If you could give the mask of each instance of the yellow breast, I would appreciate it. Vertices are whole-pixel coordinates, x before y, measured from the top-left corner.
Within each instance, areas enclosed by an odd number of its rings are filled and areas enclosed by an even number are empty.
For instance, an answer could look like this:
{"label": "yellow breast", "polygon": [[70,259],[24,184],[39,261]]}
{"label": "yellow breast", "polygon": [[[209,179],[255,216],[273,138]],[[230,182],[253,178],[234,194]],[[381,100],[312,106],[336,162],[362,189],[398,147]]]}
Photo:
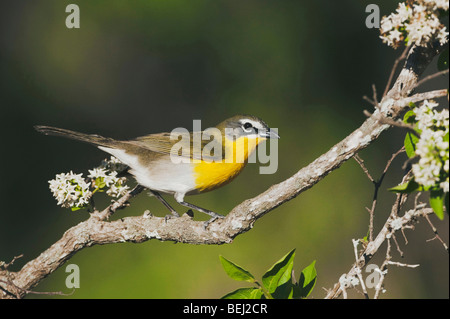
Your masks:
{"label": "yellow breast", "polygon": [[212,190],[222,186],[233,180],[242,170],[245,166],[249,157],[254,151],[259,143],[266,139],[262,138],[257,138],[249,139],[246,137],[241,137],[232,142],[225,137],[223,160],[219,162],[210,162],[202,160],[201,162],[193,164],[194,168],[195,181],[198,192],[204,192]]}

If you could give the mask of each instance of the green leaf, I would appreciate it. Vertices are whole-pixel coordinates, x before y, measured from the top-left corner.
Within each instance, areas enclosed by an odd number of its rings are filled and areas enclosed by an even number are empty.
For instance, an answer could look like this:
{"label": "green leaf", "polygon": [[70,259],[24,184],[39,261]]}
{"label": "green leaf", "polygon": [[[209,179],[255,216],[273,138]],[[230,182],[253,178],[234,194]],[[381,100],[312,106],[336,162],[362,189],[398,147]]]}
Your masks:
{"label": "green leaf", "polygon": [[279,284],[274,292],[270,294],[273,299],[292,299],[293,295],[293,288],[294,286],[292,282],[292,271],[291,269],[291,274],[289,275],[289,279],[285,282]]}
{"label": "green leaf", "polygon": [[421,190],[422,188],[418,183],[414,181],[414,178],[413,178],[408,182],[404,183],[388,189],[389,191],[397,193],[411,193],[414,191]]}
{"label": "green leaf", "polygon": [[82,209],[85,207],[79,207],[73,206],[75,207],[71,207],[71,211],[77,211]]}
{"label": "green leaf", "polygon": [[403,120],[403,122],[409,124],[413,124],[415,123],[415,119],[416,115],[414,111],[412,110],[410,110],[406,113],[405,114]]}
{"label": "green leaf", "polygon": [[416,149],[416,145],[419,140],[419,138],[415,135],[409,132],[408,132],[405,137],[404,142],[405,150],[408,157],[411,158],[417,155],[415,153]]}
{"label": "green leaf", "polygon": [[241,288],[227,294],[220,299],[261,299],[263,295],[262,290],[259,288]]}
{"label": "green leaf", "polygon": [[437,67],[439,71],[442,71],[449,68],[449,50],[448,48],[442,52],[439,56],[437,63]]}
{"label": "green leaf", "polygon": [[317,273],[315,267],[315,262],[317,261],[313,261],[311,264],[304,269],[303,270],[300,276],[299,281],[297,284],[294,288],[294,298],[305,298],[309,296],[313,289],[316,283],[317,275]]}
{"label": "green leaf", "polygon": [[410,102],[409,105],[410,108],[413,109],[417,107],[415,103],[414,102]]}
{"label": "green leaf", "polygon": [[430,205],[433,210],[438,217],[442,220],[444,219],[444,201],[445,195],[443,191],[441,190],[435,191],[431,190],[433,191],[430,191]]}
{"label": "green leaf", "polygon": [[220,260],[225,271],[232,279],[239,281],[255,282],[254,276],[249,272],[241,267],[228,260],[222,256],[219,256]]}
{"label": "green leaf", "polygon": [[248,299],[262,299],[263,295],[263,292],[261,288],[253,288],[253,289],[250,293],[250,298]]}
{"label": "green leaf", "polygon": [[262,282],[264,286],[271,294],[275,292],[279,287],[277,294],[273,297],[278,298],[287,298],[291,290],[292,286],[291,277],[293,265],[295,254],[295,248],[287,254],[278,261],[264,274],[262,278]]}

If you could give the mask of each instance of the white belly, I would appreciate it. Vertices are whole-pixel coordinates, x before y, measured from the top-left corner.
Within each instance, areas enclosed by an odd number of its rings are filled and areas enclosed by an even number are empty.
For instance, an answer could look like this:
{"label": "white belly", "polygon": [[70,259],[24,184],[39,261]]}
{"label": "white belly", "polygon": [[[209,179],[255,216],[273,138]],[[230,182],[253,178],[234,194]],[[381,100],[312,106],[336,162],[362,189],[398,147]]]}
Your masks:
{"label": "white belly", "polygon": [[191,163],[173,163],[168,155],[166,161],[161,160],[156,162],[154,165],[148,167],[144,166],[140,163],[135,155],[131,155],[120,149],[115,149],[99,146],[100,149],[111,154],[130,167],[130,172],[139,184],[147,188],[160,192],[172,194],[185,194],[191,191],[195,190],[195,180],[193,176],[193,169]]}

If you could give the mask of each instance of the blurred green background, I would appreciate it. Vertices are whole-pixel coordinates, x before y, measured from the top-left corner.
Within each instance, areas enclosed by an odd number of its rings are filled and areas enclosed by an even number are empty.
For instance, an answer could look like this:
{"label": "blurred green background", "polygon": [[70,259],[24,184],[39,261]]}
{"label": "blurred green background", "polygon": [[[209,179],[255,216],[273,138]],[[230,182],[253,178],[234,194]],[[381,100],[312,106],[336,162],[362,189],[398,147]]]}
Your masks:
{"label": "blurred green background", "polygon": [[[188,198],[192,203],[225,213],[244,200],[289,177],[345,137],[364,121],[363,109],[373,109],[361,96],[371,96],[372,83],[382,92],[394,60],[400,53],[381,43],[377,30],[365,28],[365,6],[374,1],[243,1],[233,0],[151,1],[105,1],[17,0],[0,3],[1,120],[2,151],[1,164],[0,260],[10,261],[16,255],[25,254],[10,270],[16,270],[57,241],[68,228],[89,217],[85,211],[72,212],[57,206],[48,188],[48,181],[58,173],[71,171],[83,173],[99,164],[106,154],[89,145],[59,138],[46,137],[32,130],[35,124],[50,125],[123,139],[182,127],[191,128],[193,119],[201,119],[204,127],[213,126],[227,117],[240,113],[255,114],[279,130],[279,169],[274,175],[258,175],[258,164],[250,164],[234,182],[214,192]],[[246,268],[259,277],[277,260],[293,248],[297,248],[294,268],[298,273],[315,259],[319,279],[311,297],[320,299],[326,295],[322,288],[331,288],[343,272],[347,272],[354,259],[352,239],[365,237],[368,227],[368,214],[364,208],[371,205],[373,187],[355,161],[350,160],[314,187],[260,219],[252,230],[237,237],[232,244],[217,246],[197,246],[152,240],[142,244],[115,244],[84,249],[68,261],[81,267],[81,287],[70,297],[53,296],[52,298],[217,298],[244,285],[229,279],[218,262],[220,254]],[[408,245],[398,238],[405,256],[402,260],[394,250],[393,260],[422,265],[416,269],[390,267],[386,283],[386,298],[449,298],[449,257],[438,241],[426,242],[435,235],[423,220],[414,231],[406,231]],[[372,174],[378,177],[392,153],[401,148],[404,132],[392,128],[361,154]],[[385,180],[376,213],[376,230],[381,229],[395,197],[384,190],[400,182],[404,155],[395,161]],[[153,198],[140,194],[128,209],[118,212],[113,218],[141,214],[148,208],[156,215],[165,216],[165,208]],[[71,291],[65,287],[65,265],[36,286],[37,291]],[[67,29],[65,7],[71,3],[79,4],[81,14],[81,29]],[[448,215],[443,223],[432,217],[443,239],[448,243]],[[397,1],[378,1],[383,16],[396,8]],[[421,89],[447,87],[447,81],[431,83]],[[372,262],[381,264],[385,251],[384,247]],[[108,205],[105,197],[97,205]],[[50,298],[30,294],[29,298]],[[353,291],[352,297],[362,297]],[[434,65],[427,73],[435,72]]]}

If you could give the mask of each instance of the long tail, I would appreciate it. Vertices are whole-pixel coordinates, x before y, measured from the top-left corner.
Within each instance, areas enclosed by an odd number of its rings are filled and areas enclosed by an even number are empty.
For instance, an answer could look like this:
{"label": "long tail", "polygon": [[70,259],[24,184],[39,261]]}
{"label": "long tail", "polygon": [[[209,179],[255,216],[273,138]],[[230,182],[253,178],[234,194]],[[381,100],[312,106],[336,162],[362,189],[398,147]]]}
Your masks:
{"label": "long tail", "polygon": [[36,125],[34,127],[37,131],[46,135],[60,136],[89,143],[94,145],[107,147],[114,148],[120,147],[123,142],[93,134],[86,134],[73,131],[65,129],[47,126]]}

